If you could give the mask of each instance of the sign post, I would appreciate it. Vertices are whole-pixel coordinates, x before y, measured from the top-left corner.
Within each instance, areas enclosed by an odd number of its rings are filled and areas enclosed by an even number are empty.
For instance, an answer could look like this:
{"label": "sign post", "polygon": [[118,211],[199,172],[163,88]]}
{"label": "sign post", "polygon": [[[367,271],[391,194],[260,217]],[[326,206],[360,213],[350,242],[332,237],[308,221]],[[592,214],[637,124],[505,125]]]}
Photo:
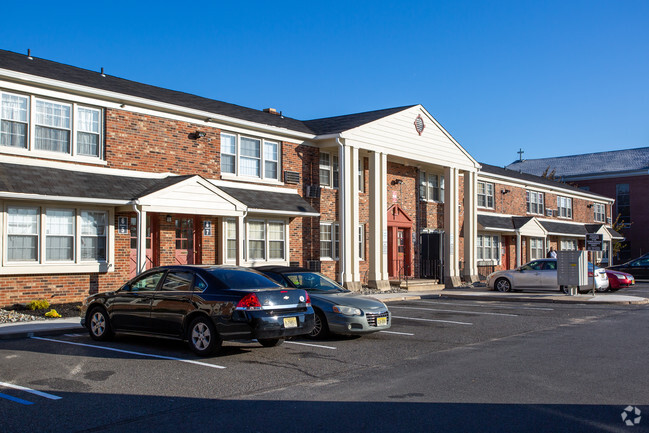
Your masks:
{"label": "sign post", "polygon": [[596,276],[595,269],[596,271],[595,258],[595,252],[603,250],[603,234],[589,233],[586,236],[586,250],[592,252],[591,259],[593,266],[593,278],[592,293],[595,297],[595,280]]}

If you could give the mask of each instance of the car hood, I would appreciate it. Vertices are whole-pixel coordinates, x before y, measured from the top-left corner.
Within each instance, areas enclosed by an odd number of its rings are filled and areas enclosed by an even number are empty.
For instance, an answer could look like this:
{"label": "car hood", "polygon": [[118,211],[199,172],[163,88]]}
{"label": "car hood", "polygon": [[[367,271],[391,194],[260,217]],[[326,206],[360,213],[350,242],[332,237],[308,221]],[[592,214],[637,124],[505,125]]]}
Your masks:
{"label": "car hood", "polygon": [[327,302],[332,304],[349,306],[361,309],[365,311],[371,311],[376,310],[385,311],[387,308],[384,303],[374,298],[352,293],[336,293],[328,294],[309,292],[312,302],[316,303],[319,301]]}
{"label": "car hood", "polygon": [[608,274],[612,274],[616,276],[623,277],[632,277],[632,275],[627,273],[610,269],[606,269],[606,273]]}

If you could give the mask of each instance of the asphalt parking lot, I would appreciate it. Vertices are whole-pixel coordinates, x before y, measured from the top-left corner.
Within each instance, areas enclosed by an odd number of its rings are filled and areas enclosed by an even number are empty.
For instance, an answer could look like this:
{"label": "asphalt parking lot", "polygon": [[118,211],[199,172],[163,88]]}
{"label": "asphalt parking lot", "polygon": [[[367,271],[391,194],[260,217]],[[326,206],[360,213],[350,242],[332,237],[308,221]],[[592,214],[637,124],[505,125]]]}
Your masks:
{"label": "asphalt parking lot", "polygon": [[[425,299],[389,303],[393,318],[391,330],[359,337],[332,337],[325,340],[293,339],[276,348],[265,348],[254,342],[226,342],[223,356],[199,359],[181,342],[122,335],[109,342],[94,342],[85,333],[0,341],[0,415],[5,431],[139,431],[146,427],[167,432],[180,426],[206,432],[233,426],[243,431],[293,431],[296,421],[313,423],[311,431],[328,431],[334,419],[338,432],[361,428],[379,428],[386,423],[398,431],[404,428],[430,431],[430,422],[446,431],[502,431],[502,422],[518,431],[537,431],[529,420],[539,417],[562,430],[567,426],[606,431],[625,428],[618,413],[629,405],[649,411],[649,386],[646,363],[649,352],[649,306],[568,305],[439,299]],[[500,413],[504,408],[522,418],[513,421]],[[492,419],[491,425],[473,424],[484,418]],[[633,344],[626,344],[630,332],[634,337]]]}

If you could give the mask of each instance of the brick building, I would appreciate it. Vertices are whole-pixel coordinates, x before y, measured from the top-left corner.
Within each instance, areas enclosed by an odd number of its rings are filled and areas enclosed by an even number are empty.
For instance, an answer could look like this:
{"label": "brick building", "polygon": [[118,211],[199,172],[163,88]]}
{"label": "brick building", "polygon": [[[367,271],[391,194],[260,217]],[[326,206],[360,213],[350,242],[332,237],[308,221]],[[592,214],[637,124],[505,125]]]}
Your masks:
{"label": "brick building", "polygon": [[649,183],[649,147],[575,155],[560,157],[532,159],[517,161],[506,167],[512,170],[539,175],[545,171],[553,172],[556,178],[586,190],[614,198],[616,202],[612,214],[613,221],[618,217],[627,225],[622,232],[626,238],[623,248],[620,252],[618,260],[624,262],[649,252]]}
{"label": "brick building", "polygon": [[[321,270],[352,288],[365,284],[385,289],[392,278],[413,277],[443,279],[449,285],[478,278],[478,231],[489,232],[494,227],[479,225],[479,165],[420,104],[309,121],[292,119],[273,109],[256,110],[131,81],[7,51],[0,51],[0,306],[46,297],[57,302],[76,301],[94,292],[118,289],[128,278],[152,266],[182,263],[255,265],[266,264],[294,264]],[[481,209],[480,215],[500,217],[514,211]],[[613,201],[581,191],[584,202],[591,199],[610,205]],[[522,233],[541,220],[531,217]],[[545,229],[551,243],[555,232]],[[512,183],[499,178],[499,185]]]}
{"label": "brick building", "polygon": [[584,249],[586,234],[591,233],[602,234],[604,251],[597,254],[597,262],[608,266],[612,241],[624,238],[610,227],[613,199],[563,183],[538,176],[489,165],[483,163],[478,176],[478,244],[477,264],[480,274],[485,275],[494,270],[512,269],[534,259],[545,257],[551,246],[555,251]]}

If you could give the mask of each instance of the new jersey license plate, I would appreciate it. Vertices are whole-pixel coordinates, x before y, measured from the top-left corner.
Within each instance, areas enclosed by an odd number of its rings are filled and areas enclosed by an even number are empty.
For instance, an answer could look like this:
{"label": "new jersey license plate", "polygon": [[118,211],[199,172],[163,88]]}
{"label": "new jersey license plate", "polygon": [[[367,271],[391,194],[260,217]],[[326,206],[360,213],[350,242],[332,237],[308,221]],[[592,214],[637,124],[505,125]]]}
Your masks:
{"label": "new jersey license plate", "polygon": [[388,320],[387,317],[378,317],[377,320],[377,326],[385,326],[388,324]]}
{"label": "new jersey license plate", "polygon": [[284,327],[287,328],[294,328],[298,326],[296,317],[286,317],[288,318],[283,318]]}

